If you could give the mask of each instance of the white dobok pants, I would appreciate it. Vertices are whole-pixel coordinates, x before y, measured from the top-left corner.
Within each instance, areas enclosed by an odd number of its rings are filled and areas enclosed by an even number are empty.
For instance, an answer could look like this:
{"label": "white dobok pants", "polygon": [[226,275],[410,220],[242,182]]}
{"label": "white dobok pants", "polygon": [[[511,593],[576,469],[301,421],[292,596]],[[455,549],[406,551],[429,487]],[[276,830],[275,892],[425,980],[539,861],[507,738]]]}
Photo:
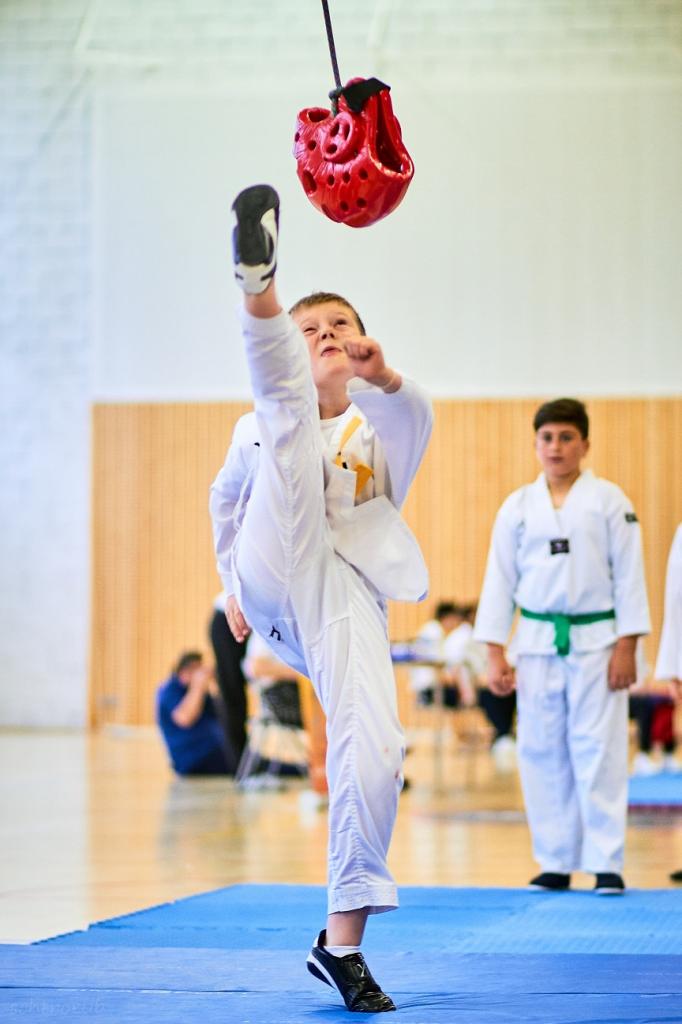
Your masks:
{"label": "white dobok pants", "polygon": [[622,871],[626,823],[628,772],[628,691],[610,691],[607,685],[607,670],[613,647],[597,651],[565,656],[519,655],[517,664],[518,760],[534,855],[543,871],[568,874],[575,869],[595,873]]}
{"label": "white dobok pants", "polygon": [[234,551],[236,594],[248,623],[263,636],[281,659],[309,675],[327,718],[329,807],[329,913],[368,907],[375,913],[397,907],[397,889],[386,862],[402,781],[404,739],[399,720],[385,613],[362,576],[334,551],[326,516],[319,411],[306,342],[287,314],[270,319],[243,318],[243,331],[260,436],[259,466]]}

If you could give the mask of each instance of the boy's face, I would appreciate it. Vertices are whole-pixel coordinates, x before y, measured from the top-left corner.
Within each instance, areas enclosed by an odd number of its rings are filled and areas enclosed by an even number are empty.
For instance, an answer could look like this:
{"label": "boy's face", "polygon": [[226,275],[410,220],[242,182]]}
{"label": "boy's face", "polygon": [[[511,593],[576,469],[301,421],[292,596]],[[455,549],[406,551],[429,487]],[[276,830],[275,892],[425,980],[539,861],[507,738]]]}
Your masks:
{"label": "boy's face", "polygon": [[580,472],[580,463],[589,450],[589,439],[584,439],[576,426],[568,423],[547,423],[536,432],[535,447],[538,458],[548,479],[557,480],[574,476]]}
{"label": "boy's face", "polygon": [[206,680],[210,678],[211,672],[210,668],[204,665],[202,661],[195,661],[186,666],[178,675],[178,679],[184,685],[188,686],[202,679]]}
{"label": "boy's face", "polygon": [[440,623],[443,630],[446,635],[452,632],[456,627],[460,625],[462,621],[461,617],[455,614],[449,614],[442,617]]}
{"label": "boy's face", "polygon": [[360,334],[359,324],[353,312],[343,304],[336,301],[299,309],[292,317],[301,330],[308,345],[311,360],[313,380],[317,388],[336,383],[344,384],[354,375],[344,347],[344,341],[358,338]]}

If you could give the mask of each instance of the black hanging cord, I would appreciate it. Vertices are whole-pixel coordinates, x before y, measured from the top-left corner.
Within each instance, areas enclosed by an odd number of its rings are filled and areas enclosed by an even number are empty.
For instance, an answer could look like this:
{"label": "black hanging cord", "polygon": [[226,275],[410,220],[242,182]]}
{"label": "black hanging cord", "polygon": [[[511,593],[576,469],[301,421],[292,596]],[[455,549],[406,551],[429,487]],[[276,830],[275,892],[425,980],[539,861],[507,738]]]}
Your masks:
{"label": "black hanging cord", "polygon": [[338,107],[338,96],[342,87],[334,39],[328,0],[322,0],[322,4],[328,43],[333,72],[336,88],[329,94],[332,101],[332,111],[336,115]]}
{"label": "black hanging cord", "polygon": [[328,0],[322,0],[322,5],[332,66],[336,87],[328,93],[331,102],[332,112],[335,118],[338,112],[338,98],[343,95],[350,109],[357,113],[361,111],[367,99],[376,93],[390,87],[376,78],[372,78],[358,82],[353,85],[342,86],[339,71]]}

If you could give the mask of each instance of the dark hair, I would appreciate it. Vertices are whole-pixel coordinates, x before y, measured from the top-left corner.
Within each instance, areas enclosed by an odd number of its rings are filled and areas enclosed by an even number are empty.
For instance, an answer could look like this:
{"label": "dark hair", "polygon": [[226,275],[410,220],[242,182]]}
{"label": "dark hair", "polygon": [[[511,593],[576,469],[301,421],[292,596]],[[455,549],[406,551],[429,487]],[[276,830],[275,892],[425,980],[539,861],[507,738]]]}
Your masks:
{"label": "dark hair", "polygon": [[448,616],[453,615],[459,615],[460,613],[458,608],[452,601],[442,601],[437,604],[435,611],[435,618],[439,621]]}
{"label": "dark hair", "polygon": [[348,308],[354,315],[358,323],[361,335],[366,335],[366,330],[362,321],[357,311],[350,302],[338,294],[330,292],[318,291],[305,296],[297,301],[289,310],[289,314],[292,315],[302,309],[307,309],[330,302],[336,302]]}
{"label": "dark hair", "polygon": [[585,405],[581,401],[570,398],[560,398],[545,403],[539,407],[534,416],[533,427],[536,432],[547,423],[566,423],[574,425],[580,433],[583,439],[587,439],[589,435],[589,420]]}
{"label": "dark hair", "polygon": [[179,657],[174,670],[175,675],[179,675],[183,670],[197,663],[201,663],[203,660],[203,656],[201,652],[197,651],[186,651]]}

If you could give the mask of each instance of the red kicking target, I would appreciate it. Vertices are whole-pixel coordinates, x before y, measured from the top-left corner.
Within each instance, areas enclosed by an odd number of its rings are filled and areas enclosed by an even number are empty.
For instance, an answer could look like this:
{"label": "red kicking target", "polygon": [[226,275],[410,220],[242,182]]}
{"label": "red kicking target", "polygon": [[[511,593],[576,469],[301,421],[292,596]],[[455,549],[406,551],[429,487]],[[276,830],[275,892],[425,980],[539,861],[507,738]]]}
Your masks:
{"label": "red kicking target", "polygon": [[353,227],[369,226],[392,212],[402,200],[414,173],[413,162],[403,143],[399,122],[394,115],[388,86],[376,79],[355,78],[332,94],[334,110],[317,107],[304,109],[298,114],[294,145],[298,176],[310,201],[331,220]]}

